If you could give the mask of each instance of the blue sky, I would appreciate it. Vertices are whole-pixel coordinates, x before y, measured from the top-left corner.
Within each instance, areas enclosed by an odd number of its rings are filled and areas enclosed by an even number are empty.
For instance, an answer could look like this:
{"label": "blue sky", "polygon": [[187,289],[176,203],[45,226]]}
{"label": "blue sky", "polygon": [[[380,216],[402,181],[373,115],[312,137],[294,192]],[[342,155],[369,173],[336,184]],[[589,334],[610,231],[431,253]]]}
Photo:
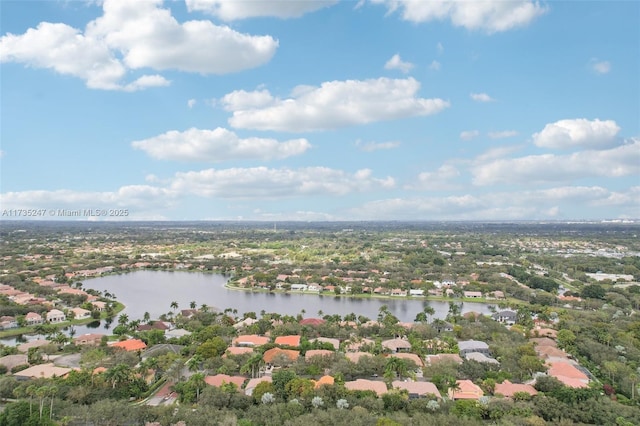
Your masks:
{"label": "blue sky", "polygon": [[0,219],[14,218],[9,210],[38,208],[45,219],[61,219],[57,209],[126,209],[129,220],[559,220],[638,219],[640,214],[640,2],[630,1],[416,1],[402,0],[344,1],[222,1],[218,0],[70,1],[0,1],[0,133]]}

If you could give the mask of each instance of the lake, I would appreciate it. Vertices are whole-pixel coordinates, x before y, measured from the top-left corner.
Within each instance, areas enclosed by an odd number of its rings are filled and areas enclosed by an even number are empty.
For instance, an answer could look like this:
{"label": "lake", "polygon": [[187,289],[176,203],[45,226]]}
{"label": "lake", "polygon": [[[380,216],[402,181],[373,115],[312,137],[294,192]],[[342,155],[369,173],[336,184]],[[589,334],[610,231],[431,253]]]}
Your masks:
{"label": "lake", "polygon": [[[403,322],[411,322],[427,303],[435,310],[434,318],[445,318],[450,305],[445,301],[432,301],[402,298],[358,298],[296,293],[271,293],[260,291],[255,292],[229,289],[225,287],[228,277],[222,275],[198,272],[180,272],[143,270],[119,275],[112,275],[84,280],[83,285],[85,289],[90,288],[115,294],[117,300],[127,306],[122,313],[126,313],[130,320],[143,318],[145,312],[149,312],[152,319],[157,319],[160,315],[172,311],[170,306],[173,301],[178,303],[180,309],[188,309],[191,301],[195,301],[198,307],[205,304],[212,308],[223,310],[227,308],[236,309],[239,314],[252,311],[259,315],[262,310],[283,314],[296,315],[304,309],[306,317],[317,317],[319,309],[325,314],[337,314],[344,315],[352,312],[375,320],[381,306],[386,305],[390,311]],[[104,332],[104,320],[101,324],[75,326],[76,336],[94,332]],[[462,312],[474,311],[486,314],[490,312],[488,304],[469,302],[464,302]],[[113,327],[118,323],[115,319]]]}

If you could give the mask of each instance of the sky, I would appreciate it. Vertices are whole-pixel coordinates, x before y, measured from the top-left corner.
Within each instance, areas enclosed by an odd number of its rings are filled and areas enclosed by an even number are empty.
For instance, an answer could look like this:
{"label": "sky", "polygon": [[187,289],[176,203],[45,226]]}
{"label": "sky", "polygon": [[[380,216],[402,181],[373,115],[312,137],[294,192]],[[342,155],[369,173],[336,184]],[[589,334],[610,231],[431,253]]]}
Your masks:
{"label": "sky", "polygon": [[526,0],[446,1],[398,0],[325,1],[189,0],[20,1],[0,0],[0,220],[101,220],[416,221],[615,220],[640,219],[640,1],[530,1]]}

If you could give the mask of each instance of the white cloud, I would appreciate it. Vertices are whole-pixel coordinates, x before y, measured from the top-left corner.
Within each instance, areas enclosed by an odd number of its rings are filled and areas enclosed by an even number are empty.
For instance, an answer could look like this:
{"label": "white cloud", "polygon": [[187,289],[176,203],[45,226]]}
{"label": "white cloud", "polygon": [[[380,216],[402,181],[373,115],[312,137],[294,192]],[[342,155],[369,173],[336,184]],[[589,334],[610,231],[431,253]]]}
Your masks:
{"label": "white cloud", "polygon": [[233,111],[264,107],[273,104],[275,100],[268,90],[262,90],[249,92],[242,90],[238,90],[224,96],[221,101],[227,111]]}
{"label": "white cloud", "polygon": [[292,97],[285,99],[273,98],[269,92],[259,91],[259,99],[270,99],[268,105],[260,106],[246,102],[256,96],[256,92],[232,92],[221,100],[227,110],[233,111],[233,115],[229,120],[230,125],[237,128],[298,132],[325,130],[380,121],[435,114],[448,107],[450,102],[437,98],[431,99],[415,97],[421,85],[414,78],[400,79],[378,78],[380,79],[336,81],[325,82],[319,87],[304,86],[303,90],[295,89]]}
{"label": "white cloud", "polygon": [[183,132],[170,131],[152,138],[131,142],[134,148],[142,150],[154,158],[166,160],[218,162],[233,160],[254,159],[266,160],[281,159],[302,154],[312,146],[306,139],[297,139],[281,142],[274,139],[260,138],[256,137],[241,139],[233,132],[223,128],[217,128],[213,130],[204,130],[192,128]]}
{"label": "white cloud", "polygon": [[459,170],[455,167],[449,164],[444,164],[435,171],[433,172],[423,172],[419,174],[416,182],[406,186],[407,189],[437,191],[458,189],[459,186],[453,182],[457,178],[460,176]]}
{"label": "white cloud", "polygon": [[471,99],[477,102],[491,102],[495,100],[488,95],[489,94],[483,93],[471,93],[470,96]]}
{"label": "white cloud", "polygon": [[262,65],[270,60],[278,46],[278,42],[269,36],[253,36],[240,33],[227,27],[215,25],[209,21],[189,21],[181,24],[177,22],[168,9],[162,9],[162,0],[150,0],[135,2],[105,0],[103,4],[104,15],[88,23],[84,32],[65,24],[42,22],[35,28],[31,28],[21,35],[8,34],[0,37],[0,62],[14,62],[37,68],[51,69],[61,74],[73,76],[84,80],[87,87],[95,89],[132,91],[168,85],[169,81],[158,75],[143,75],[130,84],[122,82],[129,71],[147,68],[158,70],[172,69],[209,74],[221,74],[234,72]]}
{"label": "white cloud", "polygon": [[405,74],[412,70],[415,65],[409,62],[402,61],[399,54],[394,54],[385,64],[384,68],[388,70],[398,70]]}
{"label": "white cloud", "polygon": [[367,152],[371,152],[381,150],[385,150],[394,149],[400,146],[400,141],[376,142],[363,142],[360,140],[356,140],[356,146],[361,150]]}
{"label": "white cloud", "polygon": [[595,58],[592,58],[589,63],[589,65],[594,72],[601,75],[606,74],[608,74],[611,70],[611,65],[609,61],[601,61]]}
{"label": "white cloud", "polygon": [[613,178],[640,174],[640,139],[632,139],[622,145],[608,150],[576,152],[570,155],[555,155],[551,154],[524,156],[526,157],[495,159],[491,161],[479,161],[472,167],[473,183],[477,185],[512,184],[532,184],[554,182],[567,182],[582,178],[597,177],[608,177]]}
{"label": "white cloud", "polygon": [[314,195],[329,195],[340,196],[356,192],[365,192],[377,189],[387,189],[395,187],[395,181],[392,177],[380,178],[373,177],[371,170],[364,169],[351,174],[341,170],[337,170],[324,167],[312,167],[296,169],[283,168],[279,169],[271,169],[264,167],[251,168],[209,169],[200,171],[184,172],[176,173],[170,188],[180,193],[189,193],[204,197],[239,198],[254,198],[267,199]]}
{"label": "white cloud", "polygon": [[557,219],[563,217],[567,219],[582,219],[590,215],[577,212],[593,212],[600,209],[593,217],[599,217],[610,206],[616,205],[625,217],[636,217],[640,210],[637,200],[640,195],[640,187],[633,187],[618,193],[602,187],[565,186],[529,191],[481,193],[476,195],[466,194],[437,197],[415,197],[384,199],[370,202],[349,210],[345,216],[355,220],[512,220],[535,219]]}
{"label": "white cloud", "polygon": [[513,130],[504,130],[506,131],[501,131],[489,132],[488,135],[491,139],[499,139],[513,137],[518,135],[518,132]]}
{"label": "white cloud", "polygon": [[478,30],[490,33],[501,32],[525,26],[546,12],[547,8],[537,1],[519,0],[512,0],[508,1],[500,0],[469,1],[465,0],[432,0],[428,1],[414,0],[371,0],[375,3],[384,3],[391,14],[401,8],[402,19],[418,23],[439,20],[450,20],[453,25],[471,30]]}
{"label": "white cloud", "polygon": [[225,21],[230,21],[258,17],[296,18],[308,13],[337,4],[337,0],[292,1],[288,0],[252,1],[225,0],[185,0],[188,11],[198,11],[210,14],[219,18]]}
{"label": "white cloud", "polygon": [[462,131],[460,134],[460,139],[465,141],[469,141],[479,136],[480,132],[477,130],[469,130],[467,131]]}
{"label": "white cloud", "polygon": [[191,109],[197,104],[197,100],[195,99],[189,99],[187,102],[187,106]]}
{"label": "white cloud", "polygon": [[[93,210],[102,209],[129,209],[129,214],[125,216],[111,216],[104,218],[108,220],[127,219],[147,217],[149,212],[156,210],[163,210],[173,207],[176,198],[179,194],[169,189],[146,185],[130,185],[122,187],[115,191],[95,192],[86,192],[70,190],[34,190],[18,192],[9,192],[0,194],[0,199],[4,208],[11,209],[22,209],[26,208],[45,209],[47,217],[42,219],[55,219],[61,216],[57,213],[59,209],[89,209]],[[77,219],[90,219],[85,214]]]}
{"label": "white cloud", "polygon": [[598,119],[590,120],[582,118],[583,119],[570,119],[560,120],[554,123],[547,124],[541,132],[536,133],[532,136],[534,144],[540,147],[559,149],[581,148],[600,149],[608,148],[616,145],[619,143],[616,137],[620,129],[614,120],[606,120],[602,121]]}
{"label": "white cloud", "polygon": [[436,60],[433,60],[428,67],[430,70],[437,71],[441,69],[441,63]]}
{"label": "white cloud", "polygon": [[437,51],[440,55],[441,54],[444,52],[444,47],[442,43],[440,42],[438,42],[436,46]]}

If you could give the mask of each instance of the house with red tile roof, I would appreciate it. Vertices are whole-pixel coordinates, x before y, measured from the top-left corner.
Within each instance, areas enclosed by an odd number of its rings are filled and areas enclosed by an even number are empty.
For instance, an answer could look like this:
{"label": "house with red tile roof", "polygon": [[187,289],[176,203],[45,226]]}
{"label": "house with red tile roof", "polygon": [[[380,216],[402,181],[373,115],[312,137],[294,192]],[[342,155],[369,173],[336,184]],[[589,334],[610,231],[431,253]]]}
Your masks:
{"label": "house with red tile roof", "polygon": [[300,347],[301,337],[300,335],[285,335],[287,336],[282,336],[276,337],[275,341],[273,342],[277,345],[287,346],[294,347]]}
{"label": "house with red tile roof", "polygon": [[360,352],[349,352],[345,353],[345,357],[350,361],[354,363],[358,363],[359,360],[363,357],[373,357],[373,354],[367,352],[363,352],[359,351]]}
{"label": "house with red tile roof", "polygon": [[232,346],[240,346],[251,347],[260,346],[270,342],[271,339],[269,337],[256,335],[240,335],[232,340]]}
{"label": "house with red tile roof", "polygon": [[495,385],[494,394],[497,395],[499,394],[505,396],[503,397],[512,398],[516,392],[517,393],[523,392],[533,396],[533,395],[537,395],[537,391],[533,386],[526,384],[516,384],[512,383],[508,380],[504,380],[504,382]]}
{"label": "house with red tile roof", "polygon": [[264,382],[272,382],[272,377],[270,376],[262,376],[264,377],[257,378],[253,378],[248,381],[245,387],[245,395],[250,396],[254,393],[253,392],[258,384]]}
{"label": "house with red tile roof", "polygon": [[296,350],[283,349],[279,348],[273,348],[264,352],[263,357],[263,361],[268,364],[272,364],[275,359],[279,357],[284,357],[290,361],[290,362],[294,362],[298,359],[300,352]]}
{"label": "house with red tile roof", "polygon": [[220,387],[224,384],[228,384],[233,383],[239,390],[245,382],[246,378],[242,376],[231,376],[224,374],[219,374],[212,376],[207,376],[203,379],[208,385],[216,387]]}
{"label": "house with red tile roof", "polygon": [[66,376],[71,370],[71,368],[61,367],[55,366],[52,362],[47,364],[42,364],[36,365],[20,371],[13,374],[16,378],[27,379],[43,378],[62,377]]}
{"label": "house with red tile roof", "polygon": [[558,361],[556,362],[551,362],[547,373],[548,375],[556,378],[567,386],[577,388],[588,387],[589,379],[587,375],[576,367],[575,365],[569,362]]}
{"label": "house with red tile roof", "polygon": [[57,323],[66,321],[66,317],[64,313],[61,311],[57,309],[53,309],[46,314],[46,318],[49,323]]}
{"label": "house with red tile roof", "polygon": [[424,366],[424,364],[422,360],[418,355],[411,353],[396,353],[394,354],[390,354],[387,356],[391,357],[394,357],[402,359],[405,359],[414,362],[417,367],[420,368]]}
{"label": "house with red tile roof", "polygon": [[449,398],[454,400],[463,399],[478,399],[484,395],[484,393],[481,388],[470,380],[456,380],[457,388],[449,388],[448,393]]}
{"label": "house with red tile roof", "polygon": [[318,326],[324,324],[326,321],[324,319],[318,318],[305,318],[301,320],[300,319],[299,324],[305,326]]}
{"label": "house with red tile roof", "polygon": [[106,335],[98,333],[87,333],[89,334],[84,334],[75,338],[73,343],[77,345],[82,345],[97,346],[101,344],[102,338]]}
{"label": "house with red tile roof", "polygon": [[328,375],[324,375],[317,381],[315,381],[315,385],[314,388],[317,389],[325,385],[333,385],[335,382],[334,377]]}
{"label": "house with red tile roof", "polygon": [[385,383],[381,381],[376,381],[364,379],[358,379],[354,381],[349,381],[344,383],[345,388],[352,391],[371,391],[375,392],[378,397],[388,392],[387,387]]}
{"label": "house with red tile roof", "polygon": [[144,350],[147,346],[142,340],[138,339],[127,339],[129,340],[120,341],[115,343],[110,346],[120,348],[130,352],[135,351]]}
{"label": "house with red tile roof", "polygon": [[233,355],[237,356],[238,355],[249,354],[254,352],[253,348],[249,347],[232,346],[227,348],[223,357],[227,355]]}
{"label": "house with red tile roof", "polygon": [[392,382],[392,387],[398,389],[402,390],[406,390],[409,394],[409,398],[425,397],[431,394],[440,399],[442,398],[440,393],[436,386],[432,382],[418,381],[403,381],[397,380]]}
{"label": "house with red tile roof", "polygon": [[25,315],[25,321],[27,325],[35,325],[42,324],[44,321],[43,317],[39,314],[34,312],[30,312]]}

